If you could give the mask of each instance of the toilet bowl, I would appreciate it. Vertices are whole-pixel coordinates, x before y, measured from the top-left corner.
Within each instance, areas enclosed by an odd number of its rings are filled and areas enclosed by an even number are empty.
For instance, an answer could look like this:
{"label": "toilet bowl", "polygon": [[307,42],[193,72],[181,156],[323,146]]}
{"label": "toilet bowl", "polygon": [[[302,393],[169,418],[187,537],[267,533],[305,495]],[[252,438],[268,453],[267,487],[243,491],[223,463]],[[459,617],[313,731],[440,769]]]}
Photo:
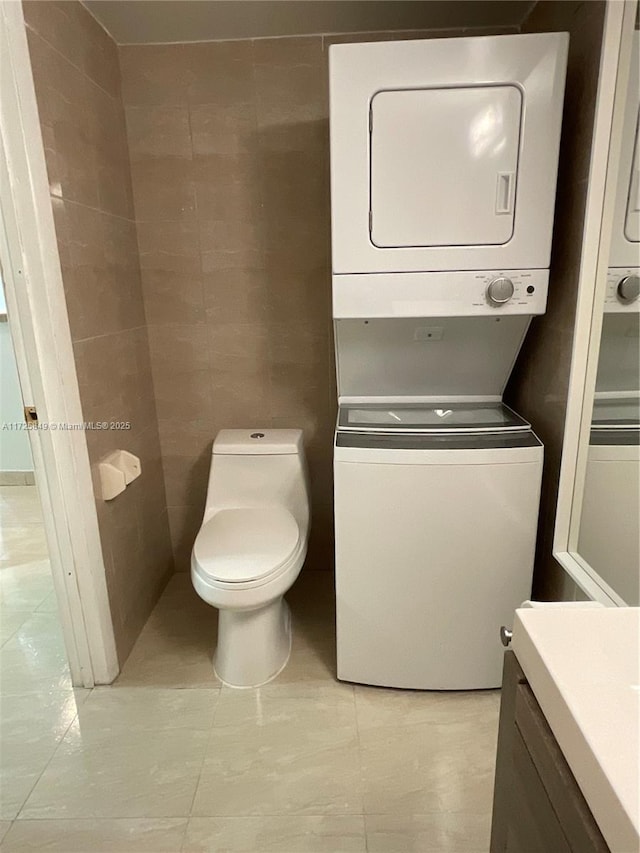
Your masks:
{"label": "toilet bowl", "polygon": [[260,430],[221,430],[214,441],[204,517],[193,547],[191,562],[191,576],[194,589],[203,600],[219,609],[218,638],[213,664],[218,678],[227,686],[243,688],[257,687],[275,678],[287,664],[291,648],[291,621],[284,595],[297,578],[306,556],[309,530],[309,489],[301,430],[288,429]]}

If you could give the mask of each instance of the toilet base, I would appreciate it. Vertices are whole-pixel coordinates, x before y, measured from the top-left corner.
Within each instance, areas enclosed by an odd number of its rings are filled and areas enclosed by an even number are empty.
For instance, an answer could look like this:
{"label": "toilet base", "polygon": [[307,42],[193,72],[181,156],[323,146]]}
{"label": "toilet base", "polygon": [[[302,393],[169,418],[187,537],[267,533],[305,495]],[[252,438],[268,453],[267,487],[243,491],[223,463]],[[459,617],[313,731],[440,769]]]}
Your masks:
{"label": "toilet base", "polygon": [[214,672],[225,686],[236,688],[253,688],[261,686],[274,679],[285,667],[290,657],[292,637],[290,610],[283,596],[263,607],[252,610],[221,609],[219,613],[218,642],[213,661]]}

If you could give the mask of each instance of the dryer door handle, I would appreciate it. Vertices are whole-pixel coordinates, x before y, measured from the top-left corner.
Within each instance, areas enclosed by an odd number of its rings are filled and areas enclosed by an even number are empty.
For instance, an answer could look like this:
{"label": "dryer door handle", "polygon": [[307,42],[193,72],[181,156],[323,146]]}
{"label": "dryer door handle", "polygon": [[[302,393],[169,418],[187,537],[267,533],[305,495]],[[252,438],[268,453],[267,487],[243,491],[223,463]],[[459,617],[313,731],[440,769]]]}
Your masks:
{"label": "dryer door handle", "polygon": [[496,200],[495,211],[497,215],[506,214],[511,214],[513,210],[514,196],[515,172],[499,172],[497,175]]}

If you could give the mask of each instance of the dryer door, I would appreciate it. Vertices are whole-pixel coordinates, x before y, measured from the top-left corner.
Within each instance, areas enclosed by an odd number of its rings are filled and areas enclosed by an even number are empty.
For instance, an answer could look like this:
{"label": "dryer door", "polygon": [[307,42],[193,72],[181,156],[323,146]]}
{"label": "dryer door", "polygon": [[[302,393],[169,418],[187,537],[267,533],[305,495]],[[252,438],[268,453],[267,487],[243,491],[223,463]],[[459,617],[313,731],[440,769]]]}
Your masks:
{"label": "dryer door", "polygon": [[371,102],[371,181],[370,218],[371,240],[378,247],[413,247],[501,245],[509,241],[513,233],[522,104],[521,92],[516,86],[505,85],[386,91],[376,93]]}

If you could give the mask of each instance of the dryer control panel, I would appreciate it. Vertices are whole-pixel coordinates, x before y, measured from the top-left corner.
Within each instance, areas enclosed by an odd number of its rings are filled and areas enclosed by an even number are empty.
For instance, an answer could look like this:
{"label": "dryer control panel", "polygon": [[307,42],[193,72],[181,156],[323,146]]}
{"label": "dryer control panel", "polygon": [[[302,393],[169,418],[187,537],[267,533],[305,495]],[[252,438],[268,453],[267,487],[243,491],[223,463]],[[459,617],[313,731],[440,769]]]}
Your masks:
{"label": "dryer control panel", "polygon": [[333,314],[334,318],[393,317],[428,317],[526,315],[543,314],[547,304],[548,270],[527,270],[497,269],[477,272],[461,271],[450,272],[343,275],[333,275]]}

